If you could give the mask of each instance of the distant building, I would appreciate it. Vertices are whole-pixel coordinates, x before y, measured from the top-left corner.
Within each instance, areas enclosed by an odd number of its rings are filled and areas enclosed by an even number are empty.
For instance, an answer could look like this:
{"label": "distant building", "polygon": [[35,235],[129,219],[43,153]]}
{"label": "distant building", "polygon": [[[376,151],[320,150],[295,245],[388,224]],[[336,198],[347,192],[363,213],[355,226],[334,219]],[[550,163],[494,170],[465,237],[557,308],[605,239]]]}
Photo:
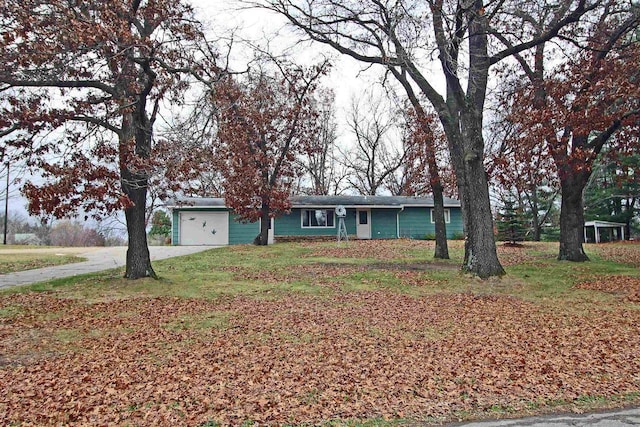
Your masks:
{"label": "distant building", "polygon": [[31,233],[15,233],[13,239],[13,243],[17,245],[42,245],[42,242],[40,238],[35,235],[37,234]]}
{"label": "distant building", "polygon": [[584,243],[596,243],[616,241],[625,240],[625,230],[626,224],[613,222],[595,220],[597,221],[586,221],[584,225]]}

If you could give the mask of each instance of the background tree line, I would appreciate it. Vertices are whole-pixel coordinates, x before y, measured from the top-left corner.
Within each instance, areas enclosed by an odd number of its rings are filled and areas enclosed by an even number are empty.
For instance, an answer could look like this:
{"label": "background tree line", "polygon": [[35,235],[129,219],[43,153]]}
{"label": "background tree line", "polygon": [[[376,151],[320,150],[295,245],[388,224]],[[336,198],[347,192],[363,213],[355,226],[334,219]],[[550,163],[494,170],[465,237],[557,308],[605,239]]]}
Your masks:
{"label": "background tree line", "polygon": [[[42,245],[70,247],[109,246],[121,246],[126,244],[126,240],[122,237],[118,231],[103,224],[91,226],[76,220],[58,220],[47,223],[35,221],[31,218],[10,211],[7,221],[7,244]],[[4,213],[0,218],[0,233],[4,235]]]}

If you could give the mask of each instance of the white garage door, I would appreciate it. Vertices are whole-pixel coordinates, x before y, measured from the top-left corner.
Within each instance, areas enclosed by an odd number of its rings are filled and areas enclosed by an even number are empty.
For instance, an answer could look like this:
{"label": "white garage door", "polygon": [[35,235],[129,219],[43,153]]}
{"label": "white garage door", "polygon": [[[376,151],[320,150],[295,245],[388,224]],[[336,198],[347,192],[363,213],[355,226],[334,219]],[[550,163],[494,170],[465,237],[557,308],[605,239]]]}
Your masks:
{"label": "white garage door", "polygon": [[227,245],[229,241],[229,225],[228,212],[180,212],[180,245]]}

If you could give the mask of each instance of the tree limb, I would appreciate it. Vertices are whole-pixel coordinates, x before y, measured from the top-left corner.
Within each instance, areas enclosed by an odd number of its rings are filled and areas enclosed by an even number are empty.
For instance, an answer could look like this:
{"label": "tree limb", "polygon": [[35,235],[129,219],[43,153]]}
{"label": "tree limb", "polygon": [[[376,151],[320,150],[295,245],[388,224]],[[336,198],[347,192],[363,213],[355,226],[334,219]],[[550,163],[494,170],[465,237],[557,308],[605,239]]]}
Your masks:
{"label": "tree limb", "polygon": [[69,88],[91,88],[98,89],[115,96],[117,93],[115,88],[100,81],[92,80],[80,80],[76,81],[56,80],[29,80],[13,79],[6,77],[0,77],[0,82],[4,83],[13,87],[46,87]]}

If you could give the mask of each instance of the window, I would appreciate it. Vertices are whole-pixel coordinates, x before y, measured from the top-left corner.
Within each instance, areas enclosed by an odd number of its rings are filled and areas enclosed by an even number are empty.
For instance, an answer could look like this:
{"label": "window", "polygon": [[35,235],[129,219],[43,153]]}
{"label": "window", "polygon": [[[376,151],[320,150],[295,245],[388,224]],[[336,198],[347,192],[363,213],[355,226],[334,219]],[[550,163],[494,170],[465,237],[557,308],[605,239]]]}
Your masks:
{"label": "window", "polygon": [[[450,217],[450,210],[448,209],[444,209],[444,213],[445,223],[450,223],[451,218]],[[435,209],[431,209],[430,212],[430,219],[431,223],[435,223],[434,214]]]}
{"label": "window", "polygon": [[359,211],[359,224],[362,225],[367,225],[368,223],[368,211]]}
{"label": "window", "polygon": [[302,228],[315,227],[319,227],[330,228],[334,227],[334,209],[310,209],[301,211],[302,217]]}

